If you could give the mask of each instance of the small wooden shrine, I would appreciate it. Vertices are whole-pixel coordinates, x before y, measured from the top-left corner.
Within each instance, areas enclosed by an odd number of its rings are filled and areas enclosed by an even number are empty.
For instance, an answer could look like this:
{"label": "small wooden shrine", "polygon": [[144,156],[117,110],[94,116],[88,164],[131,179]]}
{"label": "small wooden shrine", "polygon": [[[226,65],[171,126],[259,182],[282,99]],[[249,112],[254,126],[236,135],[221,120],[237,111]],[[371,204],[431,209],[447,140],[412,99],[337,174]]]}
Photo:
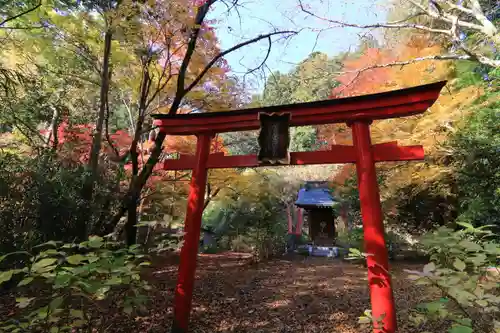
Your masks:
{"label": "small wooden shrine", "polygon": [[331,246],[335,244],[335,238],[336,238],[334,206],[338,204],[334,199],[332,195],[327,182],[306,182],[305,186],[299,190],[297,199],[295,203],[296,206],[304,210],[304,219],[308,225],[309,231],[309,235],[314,245],[321,246]]}

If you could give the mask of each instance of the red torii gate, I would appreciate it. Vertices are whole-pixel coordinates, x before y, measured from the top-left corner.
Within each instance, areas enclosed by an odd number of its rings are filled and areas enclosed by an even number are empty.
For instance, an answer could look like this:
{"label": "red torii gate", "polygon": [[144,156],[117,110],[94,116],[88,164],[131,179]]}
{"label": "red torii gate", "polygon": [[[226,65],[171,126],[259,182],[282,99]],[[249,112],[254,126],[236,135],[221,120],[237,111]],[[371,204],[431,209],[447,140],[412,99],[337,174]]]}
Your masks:
{"label": "red torii gate", "polygon": [[194,156],[182,155],[177,159],[166,159],[163,164],[163,170],[193,170],[186,214],[184,243],[181,249],[178,280],[175,291],[174,308],[173,333],[187,333],[191,307],[201,224],[208,168],[260,167],[257,155],[226,156],[222,153],[210,154],[210,145],[212,137],[218,133],[260,129],[259,114],[290,113],[290,126],[298,126],[340,123],[346,123],[352,128],[353,146],[343,145],[333,145],[329,151],[301,152],[290,152],[290,165],[349,163],[356,163],[358,184],[364,233],[364,251],[372,255],[367,257],[368,274],[373,320],[381,319],[382,325],[375,328],[374,332],[379,333],[383,332],[392,333],[396,331],[396,315],[389,271],[388,257],[384,236],[383,220],[375,167],[375,162],[420,160],[424,158],[423,146],[399,146],[394,142],[372,145],[370,134],[370,125],[373,120],[377,120],[409,116],[423,113],[435,102],[446,81],[383,93],[315,102],[249,109],[227,112],[169,115],[158,114],[153,116],[160,131],[170,135],[197,135],[196,152]]}

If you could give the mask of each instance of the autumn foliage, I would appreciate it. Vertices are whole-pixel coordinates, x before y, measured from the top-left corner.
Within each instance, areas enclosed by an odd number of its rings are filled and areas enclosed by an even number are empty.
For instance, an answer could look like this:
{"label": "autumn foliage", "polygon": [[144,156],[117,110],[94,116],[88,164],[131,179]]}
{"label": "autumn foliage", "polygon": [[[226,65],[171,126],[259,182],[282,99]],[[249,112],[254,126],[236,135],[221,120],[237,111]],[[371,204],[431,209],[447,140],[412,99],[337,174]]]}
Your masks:
{"label": "autumn foliage", "polygon": [[337,77],[337,81],[341,84],[332,90],[332,98],[346,97],[372,93],[376,90],[383,90],[383,88],[390,81],[391,75],[390,69],[384,68],[367,69],[375,65],[383,64],[392,62],[396,60],[391,51],[377,48],[368,48],[360,56],[353,59],[347,59],[343,64],[343,69],[344,73]]}
{"label": "autumn foliage", "polygon": [[[72,125],[66,120],[58,126],[56,141],[52,135],[48,143],[52,146],[56,145],[63,159],[71,163],[79,163],[84,164],[88,162],[92,139],[93,125],[87,124],[82,124]],[[114,162],[125,162],[124,169],[130,171],[131,167],[127,160],[117,161],[127,154],[127,150],[131,145],[133,138],[127,131],[119,130],[109,135],[109,140],[104,141],[102,156]],[[196,137],[192,136],[168,136],[164,143],[164,150],[168,158],[177,158],[176,154],[190,155],[195,153],[196,147]],[[161,163],[158,165],[154,175],[148,180],[148,187],[156,186],[160,181],[175,179],[175,173],[161,170]],[[139,166],[141,167],[143,162],[147,160],[153,142],[145,140],[138,147],[138,153],[142,155],[139,159]],[[211,153],[229,153],[221,136],[217,135],[212,141],[211,146]],[[47,135],[48,130],[40,131],[42,135]]]}
{"label": "autumn foliage", "polygon": [[[332,90],[331,98],[339,98],[376,93],[420,85],[446,79],[450,76],[452,68],[448,62],[417,61],[403,66],[390,66],[391,63],[408,61],[417,58],[440,53],[440,46],[435,45],[428,39],[418,35],[395,49],[367,48],[359,55],[345,59],[343,66],[343,73],[336,78],[340,85]],[[426,149],[431,148],[435,141],[428,142],[428,134],[437,123],[433,121],[427,122],[419,117],[412,117],[404,120],[394,119],[374,122],[371,128],[373,142],[378,143],[397,140],[402,144],[427,144]],[[352,144],[351,130],[346,125],[329,125],[319,127],[319,137],[333,144]],[[354,167],[345,165],[335,177],[335,182],[341,184],[348,178],[354,175]],[[442,95],[437,103],[431,109],[428,117],[433,117],[433,113],[443,109],[440,101],[448,97]],[[439,117],[443,118],[441,112]]]}

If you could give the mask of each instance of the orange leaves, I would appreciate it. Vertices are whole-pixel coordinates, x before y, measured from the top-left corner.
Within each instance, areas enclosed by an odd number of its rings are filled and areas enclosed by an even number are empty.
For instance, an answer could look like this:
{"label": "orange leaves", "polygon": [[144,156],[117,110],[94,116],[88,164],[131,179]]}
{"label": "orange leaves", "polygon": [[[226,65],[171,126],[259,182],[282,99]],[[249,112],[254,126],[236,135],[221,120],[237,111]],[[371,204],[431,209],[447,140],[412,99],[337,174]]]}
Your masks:
{"label": "orange leaves", "polygon": [[368,48],[358,57],[353,59],[349,59],[344,62],[344,73],[336,78],[341,83],[340,86],[332,90],[332,97],[345,97],[372,93],[378,91],[389,81],[391,71],[387,68],[380,68],[365,70],[372,66],[394,61],[396,60],[390,51],[377,48]]}
{"label": "orange leaves", "polygon": [[[391,86],[396,87],[393,89],[405,88],[424,84],[446,79],[450,76],[452,69],[451,62],[443,61],[417,61],[413,63],[405,66],[390,67]],[[398,61],[406,61],[423,57],[442,53],[441,47],[436,45],[429,45],[429,41],[422,37],[414,38],[397,50]]]}
{"label": "orange leaves", "polygon": [[[453,70],[450,62],[442,61],[418,61],[419,58],[443,53],[440,47],[424,36],[418,36],[398,45],[394,49],[372,48],[365,48],[360,55],[346,59],[343,64],[343,73],[337,77],[340,86],[332,90],[332,97],[343,97],[374,93],[416,86],[449,78]],[[475,91],[460,91],[450,95],[445,92],[434,106],[425,114],[421,116],[387,120],[374,122],[371,128],[373,142],[378,143],[396,140],[404,145],[415,144],[423,144],[427,154],[435,154],[437,143],[444,141],[449,132],[442,130],[442,124],[457,119],[463,111],[462,105],[467,105],[466,96],[473,95]],[[429,167],[424,168],[419,164],[412,163],[397,169],[390,168],[392,177],[386,184],[395,189],[399,184],[406,183],[417,177],[424,179],[429,179]],[[321,138],[327,140],[331,144],[352,144],[351,131],[346,125],[331,125],[320,127],[319,132]],[[353,174],[353,168],[345,165],[334,181],[341,184]],[[389,65],[409,61],[407,65]],[[387,171],[383,163],[378,167]],[[395,169],[400,174],[397,178]]]}
{"label": "orange leaves", "polygon": [[223,138],[219,135],[216,135],[211,144],[211,153],[221,153],[228,154],[229,152],[229,150],[225,147]]}
{"label": "orange leaves", "polygon": [[[414,37],[409,41],[392,50],[380,48],[368,48],[364,50],[360,56],[348,59],[344,62],[343,74],[337,77],[340,86],[332,90],[332,97],[342,97],[374,93],[404,88],[437,81],[447,78],[450,73],[450,63],[445,61],[418,61],[419,58],[441,53],[441,46],[433,45],[430,40],[424,37]],[[390,65],[396,63],[405,62],[410,60],[410,63],[405,65]]]}
{"label": "orange leaves", "polygon": [[[196,149],[196,136],[168,136],[165,141],[164,145],[166,152],[174,152],[182,154],[194,154]],[[211,147],[211,153],[215,153],[219,152],[228,153],[228,149],[224,146],[224,142],[222,137],[217,134],[213,140],[212,138]]]}
{"label": "orange leaves", "polygon": [[164,143],[165,150],[170,153],[174,152],[182,154],[194,154],[196,145],[196,137],[192,136],[167,136],[167,137]]}

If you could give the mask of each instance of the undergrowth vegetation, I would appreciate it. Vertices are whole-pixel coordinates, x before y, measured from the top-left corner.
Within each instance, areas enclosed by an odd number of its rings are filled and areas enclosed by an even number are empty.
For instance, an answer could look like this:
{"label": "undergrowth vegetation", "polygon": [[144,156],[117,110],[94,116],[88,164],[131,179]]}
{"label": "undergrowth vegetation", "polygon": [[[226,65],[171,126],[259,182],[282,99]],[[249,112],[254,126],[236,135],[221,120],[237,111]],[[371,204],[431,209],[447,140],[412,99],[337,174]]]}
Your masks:
{"label": "undergrowth vegetation", "polygon": [[141,276],[141,268],[151,264],[136,245],[127,249],[122,245],[97,236],[91,236],[88,240],[80,243],[65,243],[51,241],[37,246],[30,252],[24,251],[11,252],[0,257],[1,261],[9,261],[10,268],[0,272],[0,287],[17,290],[16,292],[2,296],[2,306],[15,305],[14,315],[0,321],[0,332],[73,332],[79,328],[89,332],[95,331],[105,332],[112,322],[105,315],[120,313],[127,315],[147,311],[145,307],[149,298],[146,293],[151,288]]}

